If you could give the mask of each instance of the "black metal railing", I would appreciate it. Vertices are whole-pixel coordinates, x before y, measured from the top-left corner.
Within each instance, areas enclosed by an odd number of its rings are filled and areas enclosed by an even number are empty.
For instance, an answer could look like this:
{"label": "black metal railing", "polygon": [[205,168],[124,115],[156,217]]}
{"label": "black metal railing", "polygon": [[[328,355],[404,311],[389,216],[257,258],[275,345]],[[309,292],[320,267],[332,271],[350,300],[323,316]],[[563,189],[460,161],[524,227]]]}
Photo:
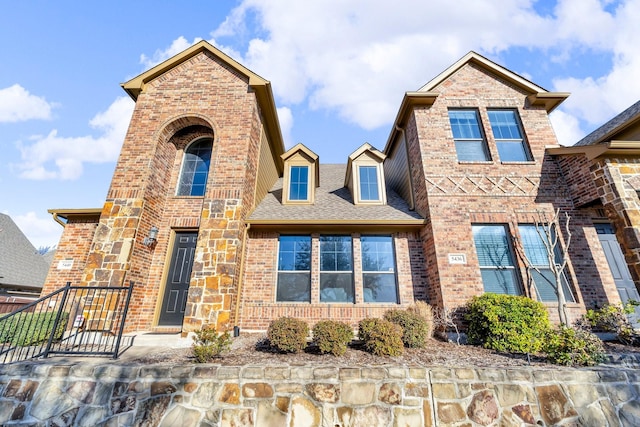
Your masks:
{"label": "black metal railing", "polygon": [[71,286],[70,281],[66,286],[25,306],[14,312],[0,317],[0,363],[5,364],[53,355],[93,355],[118,357],[127,313],[133,289],[133,281],[127,287],[97,287]]}

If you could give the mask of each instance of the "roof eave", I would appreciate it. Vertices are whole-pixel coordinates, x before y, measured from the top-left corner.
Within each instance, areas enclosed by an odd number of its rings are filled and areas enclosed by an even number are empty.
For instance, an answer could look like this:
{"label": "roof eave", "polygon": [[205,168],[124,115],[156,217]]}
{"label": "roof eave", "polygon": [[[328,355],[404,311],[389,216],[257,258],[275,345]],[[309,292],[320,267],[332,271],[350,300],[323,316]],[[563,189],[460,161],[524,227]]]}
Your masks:
{"label": "roof eave", "polygon": [[82,219],[80,220],[94,219],[98,220],[101,216],[102,210],[101,208],[85,208],[81,209],[49,209],[48,213],[52,214],[54,220],[64,227],[66,224],[59,219],[62,218],[67,221],[71,219]]}
{"label": "roof eave", "polygon": [[567,92],[539,92],[527,96],[527,99],[532,106],[540,106],[544,107],[547,113],[550,113],[556,108],[565,100],[571,95]]}
{"label": "roof eave", "polygon": [[572,155],[583,154],[590,160],[592,160],[604,156],[636,156],[640,155],[640,141],[620,141],[614,140],[606,143],[602,143],[593,145],[573,146],[564,147],[562,146],[554,146],[546,147],[546,151],[551,155],[561,156],[564,155]]}
{"label": "roof eave", "polygon": [[297,220],[275,219],[250,219],[245,222],[251,225],[251,229],[269,230],[283,232],[301,232],[306,233],[318,231],[325,232],[338,231],[365,232],[392,232],[415,231],[420,229],[426,224],[426,220],[421,219],[399,220],[346,220],[342,219],[328,220]]}
{"label": "roof eave", "polygon": [[385,155],[389,154],[391,146],[399,129],[403,129],[406,125],[410,114],[415,107],[432,106],[439,94],[435,92],[405,92],[400,108],[397,114],[389,136],[383,151]]}

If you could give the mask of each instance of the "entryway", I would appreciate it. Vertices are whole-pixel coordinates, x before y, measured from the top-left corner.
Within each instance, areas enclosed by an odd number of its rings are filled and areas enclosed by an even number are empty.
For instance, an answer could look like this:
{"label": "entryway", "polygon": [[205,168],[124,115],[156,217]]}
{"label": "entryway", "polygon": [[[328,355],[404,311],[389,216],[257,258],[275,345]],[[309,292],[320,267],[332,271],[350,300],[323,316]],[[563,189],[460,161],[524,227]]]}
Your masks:
{"label": "entryway", "polygon": [[[622,251],[615,234],[613,226],[610,224],[603,223],[594,225],[596,229],[617,288],[622,302],[625,303],[630,300],[640,301],[640,295],[633,281]],[[630,316],[630,319],[636,328],[640,326],[640,306],[636,306],[636,310],[634,315]]]}
{"label": "entryway", "polygon": [[181,326],[183,321],[186,304],[198,232],[176,232],[173,250],[170,262],[170,266],[165,286],[165,290],[158,323],[159,326]]}

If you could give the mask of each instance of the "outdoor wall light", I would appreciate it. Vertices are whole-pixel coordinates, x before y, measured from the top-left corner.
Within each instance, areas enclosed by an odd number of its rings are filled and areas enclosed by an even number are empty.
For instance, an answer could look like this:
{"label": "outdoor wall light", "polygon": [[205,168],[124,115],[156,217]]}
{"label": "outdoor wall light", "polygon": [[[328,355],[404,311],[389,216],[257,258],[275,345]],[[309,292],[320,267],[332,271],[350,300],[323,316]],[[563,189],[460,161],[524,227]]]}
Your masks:
{"label": "outdoor wall light", "polygon": [[159,230],[156,226],[152,226],[150,230],[149,231],[148,236],[144,238],[143,243],[143,245],[150,247],[151,246],[157,241],[157,237]]}

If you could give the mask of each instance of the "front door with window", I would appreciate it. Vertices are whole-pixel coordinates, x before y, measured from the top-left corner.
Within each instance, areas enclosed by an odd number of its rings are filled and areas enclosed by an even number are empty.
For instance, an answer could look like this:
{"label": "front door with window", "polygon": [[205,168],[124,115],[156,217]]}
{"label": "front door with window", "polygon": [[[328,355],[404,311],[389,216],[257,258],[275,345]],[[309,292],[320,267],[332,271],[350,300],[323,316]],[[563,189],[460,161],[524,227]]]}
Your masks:
{"label": "front door with window", "polygon": [[178,232],[176,236],[168,274],[165,289],[158,325],[161,326],[181,326],[183,321],[189,287],[190,278],[192,269],[197,238],[197,232]]}
{"label": "front door with window", "polygon": [[[640,301],[640,296],[632,278],[620,246],[616,238],[612,224],[596,224],[595,226],[614,280],[622,302],[625,303],[630,300]],[[640,317],[640,307],[636,307],[635,315],[631,316],[631,320],[637,327]]]}

